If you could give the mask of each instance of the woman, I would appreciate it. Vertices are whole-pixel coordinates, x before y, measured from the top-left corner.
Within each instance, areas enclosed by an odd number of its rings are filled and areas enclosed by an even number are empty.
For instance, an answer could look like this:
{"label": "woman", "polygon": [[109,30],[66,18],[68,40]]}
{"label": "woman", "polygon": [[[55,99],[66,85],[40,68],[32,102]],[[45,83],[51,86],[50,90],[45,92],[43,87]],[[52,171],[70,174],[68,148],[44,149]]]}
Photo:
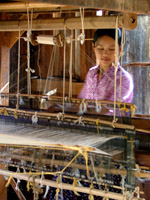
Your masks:
{"label": "woman", "polygon": [[[93,41],[94,45],[94,50],[96,58],[96,63],[97,65],[89,69],[88,74],[87,74],[85,83],[79,95],[79,98],[87,99],[106,100],[110,101],[114,101],[114,91],[115,75],[114,70],[115,72],[114,62],[115,64],[115,29],[99,29],[95,32]],[[116,76],[116,85],[117,83],[116,92],[116,99],[117,101],[120,97],[120,75],[121,77],[121,100],[122,102],[131,103],[133,98],[133,81],[131,75],[124,69],[118,63],[118,68]],[[121,39],[121,32],[119,28],[118,31],[118,47],[120,51]]]}

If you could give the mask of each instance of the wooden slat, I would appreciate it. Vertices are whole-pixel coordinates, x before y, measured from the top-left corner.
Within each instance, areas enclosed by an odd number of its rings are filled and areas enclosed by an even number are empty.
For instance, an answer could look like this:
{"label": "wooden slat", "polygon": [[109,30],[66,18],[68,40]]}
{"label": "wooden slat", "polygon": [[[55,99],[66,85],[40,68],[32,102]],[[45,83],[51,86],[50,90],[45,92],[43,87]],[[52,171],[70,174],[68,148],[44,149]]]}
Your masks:
{"label": "wooden slat", "polygon": [[[63,87],[62,80],[49,80],[47,81],[47,85],[46,92],[47,92],[56,88],[57,88],[57,94],[58,94],[62,95],[63,93]],[[46,82],[46,80],[32,79],[32,91],[35,93],[44,91]],[[83,83],[76,82],[72,82],[72,92],[73,96],[78,96],[83,85]],[[69,81],[66,80],[65,89],[66,96],[69,92]]]}

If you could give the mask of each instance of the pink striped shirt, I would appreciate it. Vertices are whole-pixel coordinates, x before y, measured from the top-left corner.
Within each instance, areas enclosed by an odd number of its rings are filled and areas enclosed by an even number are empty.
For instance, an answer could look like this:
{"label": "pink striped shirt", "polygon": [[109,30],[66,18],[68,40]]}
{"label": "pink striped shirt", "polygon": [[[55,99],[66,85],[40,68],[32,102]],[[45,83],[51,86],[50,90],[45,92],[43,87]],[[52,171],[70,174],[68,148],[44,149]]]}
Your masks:
{"label": "pink striped shirt", "polygon": [[[114,66],[112,66],[104,73],[100,79],[99,81],[98,78],[98,72],[99,66],[95,66],[91,68],[90,69],[87,74],[86,79],[86,80],[80,93],[78,97],[80,98],[87,99],[103,100],[114,101],[114,85],[115,79],[114,70],[115,70]],[[131,103],[133,98],[133,90],[134,86],[133,84],[133,80],[130,74],[124,69],[119,65],[118,67],[116,79],[117,86],[116,93],[116,100],[120,99],[119,98],[120,88],[120,72],[122,71],[122,75],[121,94],[121,100],[122,102]]]}

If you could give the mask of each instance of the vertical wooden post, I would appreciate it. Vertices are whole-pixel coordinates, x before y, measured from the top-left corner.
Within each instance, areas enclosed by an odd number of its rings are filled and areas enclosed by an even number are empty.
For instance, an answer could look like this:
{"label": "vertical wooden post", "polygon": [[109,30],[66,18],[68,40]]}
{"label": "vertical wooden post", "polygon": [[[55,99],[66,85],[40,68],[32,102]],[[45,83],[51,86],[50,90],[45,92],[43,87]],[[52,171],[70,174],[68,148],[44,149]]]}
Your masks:
{"label": "vertical wooden post", "polygon": [[[10,56],[9,39],[8,35],[6,34],[8,33],[0,33],[0,39],[1,37],[0,46],[0,55],[1,53],[0,58],[0,92],[9,93],[9,72]],[[9,98],[5,98],[7,99],[2,99],[2,105],[8,105],[8,102]]]}
{"label": "vertical wooden post", "polygon": [[[5,200],[7,200],[7,188],[5,187],[6,183],[6,181],[3,175],[0,175],[0,199]],[[4,165],[2,164],[0,164],[0,169],[4,169]]]}
{"label": "vertical wooden post", "polygon": [[[76,40],[75,41],[75,78],[78,79],[81,77],[81,71],[80,64],[81,66],[80,61],[80,42]],[[80,30],[75,30],[75,39],[77,39],[80,34]],[[77,12],[75,14],[76,17],[80,16],[80,14],[81,13]]]}

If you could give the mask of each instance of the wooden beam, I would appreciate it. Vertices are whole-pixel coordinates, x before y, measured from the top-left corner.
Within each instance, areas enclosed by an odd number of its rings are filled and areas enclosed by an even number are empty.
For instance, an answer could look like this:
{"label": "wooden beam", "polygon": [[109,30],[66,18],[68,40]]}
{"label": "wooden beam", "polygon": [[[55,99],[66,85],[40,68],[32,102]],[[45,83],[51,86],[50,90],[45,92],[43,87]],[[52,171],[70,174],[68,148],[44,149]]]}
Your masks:
{"label": "wooden beam", "polygon": [[[63,83],[62,85],[63,81],[61,80],[48,80],[48,81],[46,92],[50,92],[49,91],[54,89],[57,88],[57,94],[62,95],[63,93]],[[46,80],[34,79],[32,79],[32,91],[33,91],[37,93],[44,91],[45,86],[46,82]],[[73,96],[78,96],[83,85],[83,83],[76,82],[72,82],[72,92]],[[69,81],[66,81],[65,87],[66,95],[69,94]]]}
{"label": "wooden beam", "polygon": [[[7,33],[0,33],[0,38],[2,38],[0,42],[0,91],[3,92],[9,93],[9,72],[10,56],[9,41],[9,37]],[[8,105],[8,98],[4,99],[6,100],[2,100],[2,105]]]}
{"label": "wooden beam", "polygon": [[111,0],[113,1],[107,0],[71,0],[73,1],[67,0],[32,0],[32,2],[44,2],[52,4],[56,4],[61,5],[59,4],[65,5],[76,6],[80,7],[93,8],[99,8],[99,9],[115,11],[132,13],[143,14],[150,14],[150,1],[148,0],[129,0],[131,1],[123,0]]}
{"label": "wooden beam", "polygon": [[19,188],[16,189],[16,183],[14,179],[12,178],[10,183],[17,196],[19,200],[26,200],[26,199],[23,194]]}
{"label": "wooden beam", "polygon": [[[78,29],[82,29],[81,20],[81,18],[80,17],[76,17],[74,18],[69,18],[65,19],[61,18],[47,19],[41,19],[33,20],[32,25],[32,30],[36,31],[41,30],[64,30],[64,26],[69,29],[73,29],[77,30]],[[84,28],[87,29],[107,28],[115,28],[116,26],[116,20],[117,16],[95,16],[90,17],[85,17],[84,20]],[[0,31],[18,31],[20,26],[21,30],[27,30],[28,28],[27,20],[21,20],[19,21],[1,21],[0,26]],[[120,27],[124,27],[127,29],[131,29],[136,28],[137,22],[137,20],[133,21],[131,15],[131,20],[126,21],[127,16],[118,16],[119,26]],[[135,15],[134,16],[136,19]]]}
{"label": "wooden beam", "polygon": [[[83,193],[90,194],[103,197],[116,199],[117,200],[123,200],[125,195],[112,192],[106,192],[105,190],[101,190],[88,187],[78,186],[74,186],[74,188],[72,184],[61,183],[63,182],[59,183],[58,183],[55,181],[50,180],[46,179],[37,178],[29,177],[28,175],[13,173],[12,171],[0,170],[0,174],[1,174],[5,176],[9,176],[13,175],[13,177],[18,179],[27,181],[34,182],[38,184],[42,184],[43,185],[52,187],[61,189],[66,190],[74,191]],[[137,198],[135,197],[133,197],[132,200],[137,200]]]}

